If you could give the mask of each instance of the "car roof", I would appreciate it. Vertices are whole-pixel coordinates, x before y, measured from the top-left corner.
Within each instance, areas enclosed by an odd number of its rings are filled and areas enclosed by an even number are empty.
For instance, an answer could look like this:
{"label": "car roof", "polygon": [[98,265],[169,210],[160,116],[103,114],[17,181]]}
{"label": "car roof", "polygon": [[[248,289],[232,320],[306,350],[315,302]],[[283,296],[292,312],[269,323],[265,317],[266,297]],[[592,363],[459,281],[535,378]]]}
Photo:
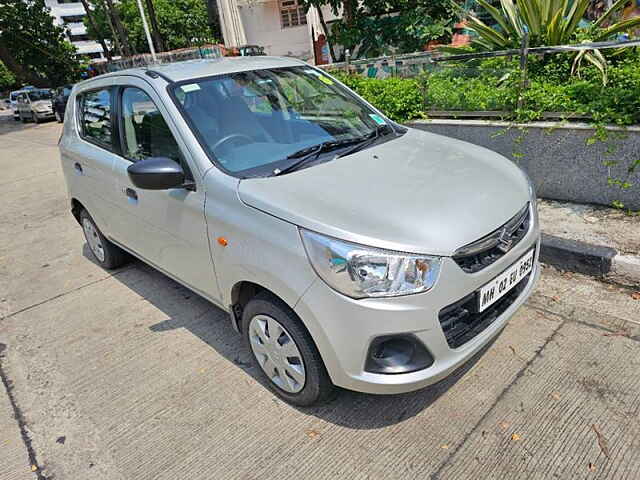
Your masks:
{"label": "car roof", "polygon": [[192,79],[237,72],[305,65],[301,60],[285,57],[259,56],[261,57],[226,57],[207,59],[190,60],[166,64],[152,65],[146,67],[123,70],[109,73],[81,82],[82,85],[89,85],[92,81],[108,77],[126,75],[142,76],[150,72],[154,72],[172,82],[180,82]]}

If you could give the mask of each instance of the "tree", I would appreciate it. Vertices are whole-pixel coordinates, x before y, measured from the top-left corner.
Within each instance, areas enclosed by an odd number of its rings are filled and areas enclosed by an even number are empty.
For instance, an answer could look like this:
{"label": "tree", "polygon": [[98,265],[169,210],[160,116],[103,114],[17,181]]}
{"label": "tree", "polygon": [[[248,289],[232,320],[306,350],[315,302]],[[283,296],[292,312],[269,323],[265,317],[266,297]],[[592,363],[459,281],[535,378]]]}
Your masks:
{"label": "tree", "polygon": [[103,0],[106,2],[105,5],[110,17],[110,21],[112,22],[115,27],[119,41],[125,56],[131,56],[134,52],[130,46],[127,32],[120,17],[119,9],[120,5],[117,7],[114,5],[113,0]]}
{"label": "tree", "polygon": [[[208,42],[213,40],[209,29],[206,5],[203,0],[154,0],[154,8],[157,20],[158,30],[162,38],[164,49],[171,50]],[[120,20],[122,27],[127,33],[127,39],[132,49],[141,52],[148,52],[148,46],[136,0],[122,0],[113,5],[114,11]],[[110,10],[96,8],[95,13],[96,23],[100,31],[109,39],[113,39],[113,33],[109,32],[108,14]],[[93,39],[97,33],[88,24],[88,33]],[[105,0],[107,4],[113,0]]]}
{"label": "tree", "polygon": [[153,0],[145,0],[147,8],[147,14],[149,17],[154,44],[155,50],[161,52],[165,50],[163,40],[159,28],[156,14],[153,2]]}
{"label": "tree", "polygon": [[204,0],[207,8],[208,18],[208,22],[212,36],[217,39],[222,38],[222,34],[221,30],[219,13],[218,9],[217,0]]}
{"label": "tree", "polygon": [[18,82],[44,86],[58,85],[76,81],[80,75],[82,65],[72,44],[68,42],[65,28],[55,25],[44,0],[0,0],[0,60],[16,77]]}
{"label": "tree", "polygon": [[[86,14],[86,22],[94,27],[94,31],[98,32],[93,15],[93,13],[87,0],[80,0],[85,10]],[[108,61],[112,60],[110,51],[105,41],[104,35],[98,34],[95,39],[99,42]]]}
{"label": "tree", "polygon": [[[330,46],[340,45],[349,50],[353,58],[377,56],[394,52],[399,53],[419,51],[431,40],[439,40],[447,42],[451,35],[453,27],[458,17],[458,12],[451,0],[302,0],[303,5],[308,8],[315,6],[320,14],[320,21]],[[342,17],[332,23],[330,32],[322,15],[321,7],[326,5],[330,7],[335,15],[342,13]],[[332,48],[330,48],[333,58],[335,55]]]}
{"label": "tree", "polygon": [[0,61],[0,91],[3,90],[8,89],[12,87],[16,84],[16,78],[14,74],[5,66],[3,62]]}

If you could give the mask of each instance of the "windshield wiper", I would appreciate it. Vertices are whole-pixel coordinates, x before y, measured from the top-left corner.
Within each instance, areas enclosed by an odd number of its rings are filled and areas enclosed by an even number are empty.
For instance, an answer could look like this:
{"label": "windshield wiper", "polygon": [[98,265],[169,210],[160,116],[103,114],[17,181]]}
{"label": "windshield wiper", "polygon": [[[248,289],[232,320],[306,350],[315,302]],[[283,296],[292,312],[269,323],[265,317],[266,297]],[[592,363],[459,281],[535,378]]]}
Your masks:
{"label": "windshield wiper", "polygon": [[[350,139],[328,141],[299,150],[287,156],[286,159],[298,159],[286,167],[281,169],[275,169],[273,172],[273,176],[279,176],[296,170],[310,161],[315,161],[321,153],[339,148],[343,146],[361,142],[363,138],[359,137]],[[363,140],[369,139],[368,137]]]}
{"label": "windshield wiper", "polygon": [[362,138],[362,140],[355,144],[352,148],[348,149],[336,157],[341,158],[356,152],[376,142],[381,136],[381,131],[388,125],[378,125],[371,133]]}

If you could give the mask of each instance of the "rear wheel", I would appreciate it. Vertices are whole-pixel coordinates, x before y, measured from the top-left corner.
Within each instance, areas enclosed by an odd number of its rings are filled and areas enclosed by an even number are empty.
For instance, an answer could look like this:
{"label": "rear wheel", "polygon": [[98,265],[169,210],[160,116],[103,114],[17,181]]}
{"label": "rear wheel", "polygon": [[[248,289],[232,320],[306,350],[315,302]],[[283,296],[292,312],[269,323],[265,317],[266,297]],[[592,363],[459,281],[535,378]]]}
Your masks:
{"label": "rear wheel", "polygon": [[253,362],[272,390],[279,396],[291,404],[302,406],[311,406],[331,399],[335,391],[319,353],[311,337],[295,313],[282,301],[268,292],[262,292],[248,302],[243,312],[242,324],[245,341],[252,355]]}
{"label": "rear wheel", "polygon": [[115,269],[125,264],[129,259],[128,254],[108,240],[102,234],[89,214],[85,209],[80,214],[80,222],[88,245],[96,261],[105,269]]}

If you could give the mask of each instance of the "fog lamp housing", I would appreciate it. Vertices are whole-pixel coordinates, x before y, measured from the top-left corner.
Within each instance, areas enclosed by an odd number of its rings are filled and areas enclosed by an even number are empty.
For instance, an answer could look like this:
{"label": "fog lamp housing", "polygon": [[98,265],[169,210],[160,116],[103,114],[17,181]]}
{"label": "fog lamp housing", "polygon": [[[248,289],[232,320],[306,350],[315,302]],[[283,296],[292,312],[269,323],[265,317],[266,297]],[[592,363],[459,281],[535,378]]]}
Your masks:
{"label": "fog lamp housing", "polygon": [[434,363],[434,359],[421,341],[413,335],[408,334],[406,335],[396,335],[376,337],[370,344],[365,364],[365,371],[372,373],[389,374],[399,374],[415,372],[429,367]]}

